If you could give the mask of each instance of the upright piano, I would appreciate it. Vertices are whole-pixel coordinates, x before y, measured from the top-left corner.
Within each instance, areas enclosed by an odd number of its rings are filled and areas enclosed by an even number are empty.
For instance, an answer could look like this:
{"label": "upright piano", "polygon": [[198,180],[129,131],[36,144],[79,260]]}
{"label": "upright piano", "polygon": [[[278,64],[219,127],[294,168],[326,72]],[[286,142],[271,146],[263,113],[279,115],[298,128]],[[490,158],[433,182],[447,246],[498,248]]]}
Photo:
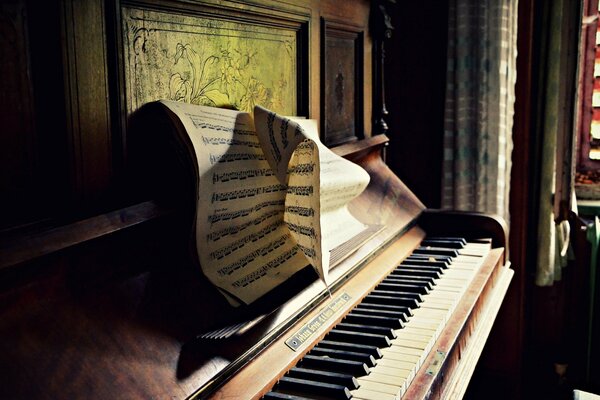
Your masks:
{"label": "upright piano", "polygon": [[[27,0],[13,0],[0,10],[0,17],[10,20],[16,39],[0,41],[0,49],[16,55],[0,61],[18,60],[27,66],[3,69],[16,76],[5,81],[22,83],[9,98],[23,121],[34,121],[45,137],[55,127],[68,137],[69,178],[60,176],[46,186],[61,190],[59,183],[72,179],[74,188],[65,197],[82,199],[84,215],[66,212],[65,219],[0,233],[0,399],[322,399],[329,398],[388,399],[460,398],[464,393],[512,277],[507,256],[507,229],[501,220],[489,215],[427,209],[383,161],[388,138],[377,132],[378,113],[383,107],[382,43],[373,36],[392,28],[383,0],[300,0],[292,2],[273,0],[69,0],[47,2],[43,9]],[[353,215],[363,223],[378,227],[362,245],[335,249],[344,259],[330,271],[330,292],[309,266],[248,307],[232,308],[189,257],[189,206],[166,196],[127,197],[126,177],[120,174],[131,159],[128,118],[141,104],[161,98],[219,100],[226,89],[248,103],[257,99],[284,102],[298,115],[320,116],[323,139],[338,154],[362,166],[370,175],[369,187],[348,206]],[[271,71],[276,48],[290,60],[273,80],[263,71]],[[31,138],[32,150],[45,151],[44,144],[61,145],[60,139],[41,141],[39,147]],[[247,43],[228,38],[251,36]],[[257,51],[268,42],[272,52]],[[16,211],[26,213],[29,202]],[[230,88],[243,80],[245,87]]]}
{"label": "upright piano", "polygon": [[[460,398],[464,393],[513,274],[506,258],[506,229],[501,220],[484,214],[428,210],[387,167],[381,156],[388,139],[381,135],[336,147],[335,152],[363,166],[372,178],[366,190],[350,204],[351,212],[364,221],[381,224],[383,229],[357,249],[347,249],[346,259],[331,271],[332,282],[330,294],[310,267],[248,308],[234,309],[191,267],[183,268],[185,257],[156,260],[158,265],[146,271],[123,267],[123,271],[107,273],[109,260],[102,260],[101,246],[85,245],[101,261],[90,270],[66,263],[28,281],[19,281],[2,293],[0,308],[0,362],[3,370],[0,396],[4,398],[194,398],[234,399],[315,398],[397,399]],[[111,218],[126,221],[136,218],[136,213],[153,212],[168,220],[171,216],[156,204],[146,204],[147,210],[122,210]],[[122,245],[122,258],[131,261],[118,231],[114,240]],[[148,238],[143,252],[162,245]],[[157,223],[159,231],[174,227]]]}

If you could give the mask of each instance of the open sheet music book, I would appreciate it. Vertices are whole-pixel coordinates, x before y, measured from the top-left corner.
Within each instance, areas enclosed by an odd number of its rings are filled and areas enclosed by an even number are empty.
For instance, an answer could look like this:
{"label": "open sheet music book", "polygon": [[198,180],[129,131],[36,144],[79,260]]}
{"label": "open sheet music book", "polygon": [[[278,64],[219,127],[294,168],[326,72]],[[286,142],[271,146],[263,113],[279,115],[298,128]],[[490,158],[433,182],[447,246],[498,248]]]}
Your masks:
{"label": "open sheet music book", "polygon": [[312,120],[286,118],[256,106],[253,116],[248,113],[169,101],[159,101],[176,128],[177,143],[194,162],[197,192],[194,237],[198,259],[204,274],[233,304],[242,303],[249,304],[269,291],[309,264],[313,266],[323,282],[328,285],[328,271],[332,265],[331,250],[372,230],[352,216],[346,207],[347,203],[362,192],[369,182],[369,174],[360,167],[336,155],[319,141],[316,122]]}

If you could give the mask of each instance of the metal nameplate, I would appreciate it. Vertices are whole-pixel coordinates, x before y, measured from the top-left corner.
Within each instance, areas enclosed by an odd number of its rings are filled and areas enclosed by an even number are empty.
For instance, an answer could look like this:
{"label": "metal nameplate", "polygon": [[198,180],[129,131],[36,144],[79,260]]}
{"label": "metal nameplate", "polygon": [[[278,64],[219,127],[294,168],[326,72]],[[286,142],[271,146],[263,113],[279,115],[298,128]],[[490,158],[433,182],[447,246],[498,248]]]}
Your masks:
{"label": "metal nameplate", "polygon": [[329,304],[320,310],[317,316],[304,325],[293,335],[286,340],[286,345],[296,352],[303,343],[308,341],[312,336],[316,332],[330,319],[334,316],[336,312],[346,304],[352,298],[347,294],[342,292],[342,294],[333,299]]}
{"label": "metal nameplate", "polygon": [[426,371],[426,374],[432,376],[436,375],[439,371],[445,359],[447,353],[437,350],[434,355],[433,360],[429,366]]}

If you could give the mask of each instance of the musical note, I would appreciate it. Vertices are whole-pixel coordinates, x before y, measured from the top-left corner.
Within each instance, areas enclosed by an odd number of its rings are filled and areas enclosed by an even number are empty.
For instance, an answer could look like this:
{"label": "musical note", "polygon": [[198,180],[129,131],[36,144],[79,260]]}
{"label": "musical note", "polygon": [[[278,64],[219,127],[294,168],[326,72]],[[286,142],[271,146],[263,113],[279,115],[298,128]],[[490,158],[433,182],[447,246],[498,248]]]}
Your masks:
{"label": "musical note", "polygon": [[290,238],[290,234],[285,234],[264,246],[256,249],[250,252],[243,257],[234,262],[227,265],[217,270],[217,273],[222,276],[226,275],[230,275],[236,271],[246,266],[260,257],[264,257],[278,248],[284,245],[289,238]]}
{"label": "musical note", "polygon": [[314,187],[312,186],[289,186],[287,189],[287,193],[290,194],[298,196],[308,196],[312,195],[314,191]]}
{"label": "musical note", "polygon": [[288,213],[293,214],[304,217],[312,217],[316,214],[314,209],[309,207],[291,206],[286,206],[285,208],[285,212]]}
{"label": "musical note", "polygon": [[273,217],[278,217],[281,221],[281,216],[283,212],[283,208],[273,210],[264,214],[259,217],[239,225],[229,226],[219,231],[213,231],[206,235],[206,241],[217,241],[224,237],[242,232],[247,228],[253,226],[258,226],[263,224],[267,220]]}
{"label": "musical note", "polygon": [[232,285],[234,287],[247,287],[248,285],[265,276],[269,270],[275,269],[289,262],[292,258],[298,254],[298,246],[297,246],[283,253],[276,258],[264,264],[263,266],[249,274],[233,282]]}
{"label": "musical note", "polygon": [[268,225],[259,231],[246,236],[224,247],[214,251],[210,253],[210,257],[215,260],[219,260],[233,253],[238,250],[243,248],[246,244],[258,241],[269,235],[270,233],[274,232],[283,225],[283,221],[277,221],[269,225]]}
{"label": "musical note", "polygon": [[256,169],[227,172],[220,173],[216,172],[213,173],[213,183],[224,182],[228,182],[232,180],[247,180],[245,179],[273,176],[273,172],[271,169],[263,168],[261,169]]}

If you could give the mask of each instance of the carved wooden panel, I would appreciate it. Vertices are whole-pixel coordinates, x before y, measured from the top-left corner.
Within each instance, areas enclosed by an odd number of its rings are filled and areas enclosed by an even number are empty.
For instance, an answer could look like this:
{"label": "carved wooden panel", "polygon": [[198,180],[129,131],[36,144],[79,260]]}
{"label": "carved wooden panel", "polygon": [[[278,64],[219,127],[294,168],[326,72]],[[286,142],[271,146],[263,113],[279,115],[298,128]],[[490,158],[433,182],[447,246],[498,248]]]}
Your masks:
{"label": "carved wooden panel", "polygon": [[298,53],[304,47],[302,31],[306,29],[306,25],[295,21],[259,18],[250,13],[241,15],[230,10],[202,9],[183,9],[171,12],[137,5],[121,7],[123,66],[127,115],[147,102],[162,99],[167,99],[212,106],[229,107],[250,112],[255,105],[261,105],[287,115],[298,114],[299,83],[302,70]]}
{"label": "carved wooden panel", "polygon": [[363,35],[363,31],[356,27],[322,18],[321,86],[322,97],[321,110],[321,129],[323,141],[330,146],[352,141],[363,137]]}

